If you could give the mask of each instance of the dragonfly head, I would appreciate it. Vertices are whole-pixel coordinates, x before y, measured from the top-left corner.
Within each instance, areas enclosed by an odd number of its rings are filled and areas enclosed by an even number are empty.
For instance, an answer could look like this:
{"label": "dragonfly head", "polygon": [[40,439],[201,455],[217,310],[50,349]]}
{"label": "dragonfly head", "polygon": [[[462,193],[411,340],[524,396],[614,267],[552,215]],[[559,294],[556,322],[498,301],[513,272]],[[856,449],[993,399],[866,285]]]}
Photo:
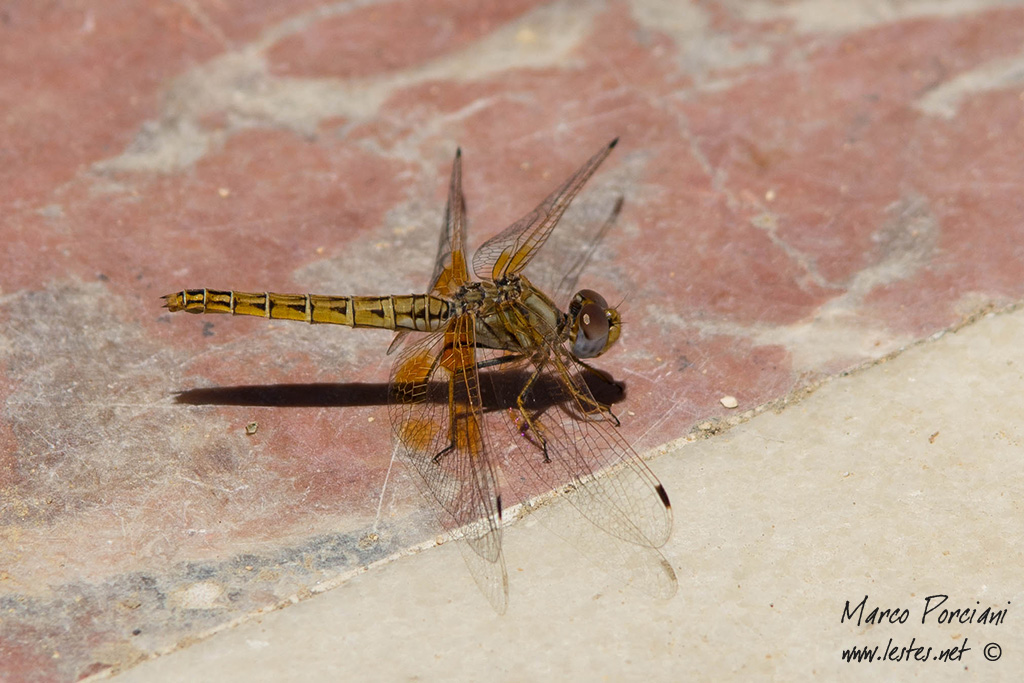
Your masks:
{"label": "dragonfly head", "polygon": [[601,355],[613,345],[620,335],[621,323],[617,310],[609,306],[603,297],[594,291],[585,289],[577,292],[570,304],[568,314],[571,320],[570,338],[573,354],[578,358],[593,358]]}

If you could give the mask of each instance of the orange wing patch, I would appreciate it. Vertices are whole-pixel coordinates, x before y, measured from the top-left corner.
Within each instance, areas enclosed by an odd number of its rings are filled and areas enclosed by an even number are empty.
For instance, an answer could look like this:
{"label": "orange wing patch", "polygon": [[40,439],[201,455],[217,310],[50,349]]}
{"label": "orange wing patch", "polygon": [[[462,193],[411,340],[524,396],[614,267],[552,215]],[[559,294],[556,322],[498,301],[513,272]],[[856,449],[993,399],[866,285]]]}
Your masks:
{"label": "orange wing patch", "polygon": [[459,250],[451,252],[451,263],[444,268],[437,277],[434,285],[433,290],[446,295],[452,295],[467,279],[467,265],[464,254]]}
{"label": "orange wing patch", "polygon": [[428,380],[433,364],[431,354],[425,350],[409,356],[394,373],[393,382],[397,385],[422,384]]}
{"label": "orange wing patch", "polygon": [[450,331],[445,333],[445,345],[439,361],[441,366],[451,373],[456,374],[474,366],[476,361],[475,356],[474,340],[468,334]]}

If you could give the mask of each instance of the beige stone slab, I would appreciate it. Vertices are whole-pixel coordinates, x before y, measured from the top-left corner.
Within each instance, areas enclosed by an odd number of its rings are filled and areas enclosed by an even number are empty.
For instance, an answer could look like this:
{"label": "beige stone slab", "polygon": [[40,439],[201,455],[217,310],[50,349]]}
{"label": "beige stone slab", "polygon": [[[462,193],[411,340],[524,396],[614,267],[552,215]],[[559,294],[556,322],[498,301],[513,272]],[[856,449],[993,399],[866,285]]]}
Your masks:
{"label": "beige stone slab", "polygon": [[[190,648],[145,663],[123,675],[121,681],[237,680],[665,680],[694,679],[855,680],[1013,680],[1024,667],[1024,515],[1020,464],[1024,449],[1020,404],[1024,383],[1024,311],[987,317],[960,331],[910,349],[892,361],[834,381],[780,414],[765,414],[721,436],[676,448],[651,464],[674,498],[677,529],[664,551],[679,575],[679,593],[670,601],[656,601],[595,570],[529,519],[508,529],[506,545],[513,589],[508,615],[497,617],[477,592],[452,544],[417,554],[357,577],[339,588],[219,634]],[[890,638],[894,647],[921,646],[928,661],[843,662],[841,653],[852,646],[886,648]],[[907,609],[905,623],[866,624],[873,607]],[[937,623],[943,608],[977,608],[974,623]],[[867,596],[861,622],[841,619],[848,600],[852,609]],[[985,607],[1006,611],[1000,624],[977,623]],[[948,602],[922,619],[929,595],[949,595]],[[960,661],[935,661],[941,651],[964,644]],[[984,656],[989,642],[1001,646],[1002,659],[990,663]]]}

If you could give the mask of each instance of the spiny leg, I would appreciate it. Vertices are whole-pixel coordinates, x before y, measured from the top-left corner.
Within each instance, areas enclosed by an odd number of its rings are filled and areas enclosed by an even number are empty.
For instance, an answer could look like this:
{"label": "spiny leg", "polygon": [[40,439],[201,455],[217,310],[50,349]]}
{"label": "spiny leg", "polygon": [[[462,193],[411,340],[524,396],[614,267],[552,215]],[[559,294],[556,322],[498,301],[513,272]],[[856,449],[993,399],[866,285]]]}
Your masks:
{"label": "spiny leg", "polygon": [[[534,371],[520,390],[516,400],[517,411],[526,425],[526,429],[521,432],[528,431],[539,443],[544,455],[544,463],[550,462],[547,446],[547,442],[536,423],[536,414],[532,417],[525,404],[529,393],[550,360],[548,356],[544,354],[543,358],[534,358]],[[600,420],[608,416],[616,427],[620,426],[620,421],[612,412],[609,405],[603,404],[591,396],[589,392],[582,391],[568,378],[568,372],[563,369],[562,373],[564,378],[561,384],[582,411],[582,420]],[[609,375],[578,360],[585,369],[610,382]]]}
{"label": "spiny leg", "polygon": [[[575,359],[578,364],[588,372],[598,378],[606,384],[616,388],[621,395],[623,389],[622,385],[614,380],[609,372],[594,367],[579,359]],[[599,412],[606,413],[611,419],[617,428],[621,423],[612,410],[611,404],[606,404],[599,401],[591,396],[583,396],[585,401],[592,404]]]}
{"label": "spiny leg", "polygon": [[432,457],[431,459],[434,464],[439,464],[442,458],[456,447],[453,439],[452,442],[447,446]]}
{"label": "spiny leg", "polygon": [[525,403],[528,394],[533,385],[541,374],[548,358],[546,354],[543,357],[534,361],[534,371],[521,389],[516,399],[517,408],[520,415],[526,424],[528,430],[539,443],[543,453],[543,463],[550,463],[546,440],[534,423],[527,411]]}
{"label": "spiny leg", "polygon": [[[432,457],[432,461],[437,464],[450,453],[460,448],[466,449],[477,458],[481,455],[480,431],[481,427],[468,397],[474,392],[470,389],[477,368],[473,365],[468,368],[456,368],[450,376],[448,396],[449,406],[448,445]],[[466,401],[460,401],[456,389],[460,385],[467,390]]]}
{"label": "spiny leg", "polygon": [[[586,386],[585,380],[580,380],[586,389],[582,390],[572,380],[569,368],[565,367],[565,361],[556,357],[555,362],[563,379],[563,385],[583,413],[582,418],[586,420],[601,420],[608,416],[617,427],[621,424],[611,410],[611,405],[596,400]],[[586,370],[606,382],[618,387],[619,385],[612,380],[610,375],[604,371],[593,367],[578,358],[572,357],[570,362],[579,364]],[[545,356],[545,363],[549,360]]]}
{"label": "spiny leg", "polygon": [[501,356],[494,358],[477,362],[477,368],[482,369],[522,360],[526,358],[526,356],[522,354],[512,353],[507,355]]}
{"label": "spiny leg", "polygon": [[433,464],[439,464],[443,457],[457,447],[457,433],[458,409],[455,395],[456,377],[456,372],[449,377],[448,395],[449,409],[448,413],[449,417],[449,423],[448,427],[449,435],[449,441],[448,445],[432,457]]}

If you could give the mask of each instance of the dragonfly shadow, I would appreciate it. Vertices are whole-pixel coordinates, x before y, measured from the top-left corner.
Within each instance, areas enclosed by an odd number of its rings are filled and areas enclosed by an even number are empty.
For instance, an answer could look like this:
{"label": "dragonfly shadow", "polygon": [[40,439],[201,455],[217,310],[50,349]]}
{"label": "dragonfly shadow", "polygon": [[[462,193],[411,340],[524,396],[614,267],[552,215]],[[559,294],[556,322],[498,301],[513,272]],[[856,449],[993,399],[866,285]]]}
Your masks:
{"label": "dragonfly shadow", "polygon": [[[192,389],[176,392],[175,403],[191,405],[257,406],[262,407],[349,407],[383,405],[388,404],[388,384],[383,382],[327,383],[241,385]],[[481,382],[481,399],[485,411],[502,410],[513,404],[519,388],[524,386],[530,375],[526,370],[505,371],[490,374],[489,381]],[[584,378],[595,399],[606,405],[612,405],[625,399],[625,385],[620,382],[610,382],[589,374]],[[531,409],[543,410],[561,401],[543,398],[559,393],[543,391],[545,383],[555,381],[547,377],[539,379],[527,403]],[[447,393],[442,383],[434,382],[426,394],[438,403],[445,400]]]}
{"label": "dragonfly shadow", "polygon": [[221,405],[275,407],[347,407],[381,405],[388,403],[388,383],[308,383],[301,384],[242,385],[193,389],[178,392],[174,398],[177,403],[192,405]]}

